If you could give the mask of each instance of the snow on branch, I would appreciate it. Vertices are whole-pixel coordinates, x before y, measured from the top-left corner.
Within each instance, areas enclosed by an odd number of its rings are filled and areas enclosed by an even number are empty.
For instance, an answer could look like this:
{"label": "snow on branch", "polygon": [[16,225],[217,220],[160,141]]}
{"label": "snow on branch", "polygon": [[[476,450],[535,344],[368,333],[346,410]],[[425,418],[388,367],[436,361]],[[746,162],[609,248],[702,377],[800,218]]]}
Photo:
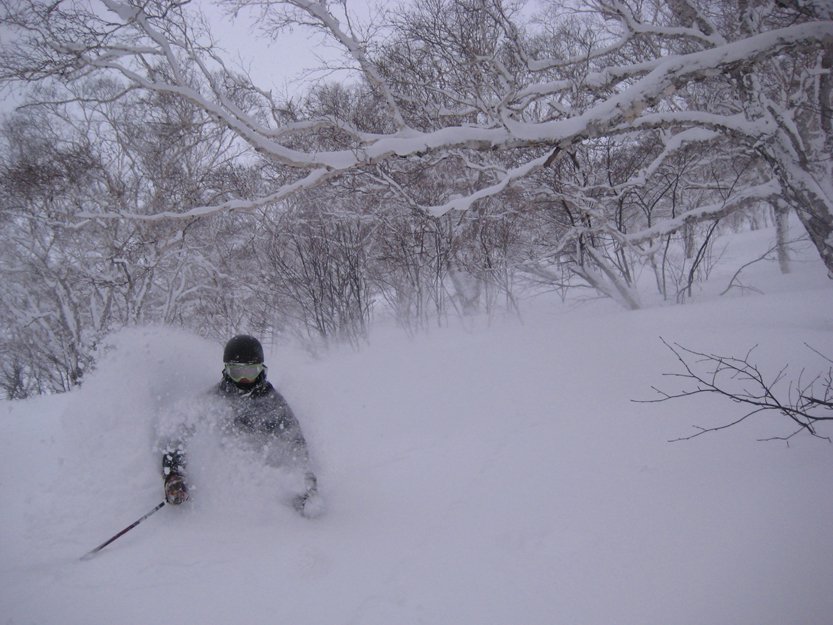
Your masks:
{"label": "snow on branch", "polygon": [[641,187],[645,185],[648,179],[658,171],[669,157],[682,150],[694,144],[707,144],[721,137],[719,133],[700,127],[694,127],[675,133],[670,136],[663,136],[663,149],[650,163],[624,183],[616,186],[617,191],[621,192],[630,187]]}
{"label": "snow on branch", "polygon": [[[696,98],[685,104],[690,110],[674,111],[663,105],[677,89],[746,68],[804,45],[830,45],[833,40],[833,21],[809,21],[747,35],[728,43],[691,3],[680,0],[647,21],[632,11],[634,3],[606,0],[591,3],[587,10],[614,23],[609,33],[587,41],[588,48],[553,45],[565,56],[556,62],[535,61],[520,32],[494,2],[492,20],[510,41],[506,58],[497,54],[500,46],[488,46],[474,56],[444,57],[438,69],[416,77],[461,73],[462,83],[439,80],[427,85],[397,83],[398,77],[386,73],[386,57],[336,16],[336,4],[317,0],[229,1],[234,8],[258,7],[277,24],[311,26],[326,34],[357,64],[375,107],[370,124],[357,123],[349,111],[310,113],[307,119],[278,114],[270,94],[227,67],[212,43],[201,43],[202,31],[191,24],[193,6],[178,2],[138,4],[104,0],[93,10],[70,4],[27,3],[28,10],[12,11],[6,3],[0,16],[10,20],[31,55],[3,48],[2,79],[29,82],[52,79],[65,85],[93,76],[118,77],[127,85],[192,105],[221,130],[229,129],[243,147],[274,166],[296,170],[285,186],[258,189],[254,196],[181,210],[184,219],[224,211],[249,210],[350,173],[387,162],[402,163],[413,171],[424,166],[423,156],[439,158],[456,150],[496,153],[503,170],[499,177],[483,176],[465,190],[466,196],[423,209],[434,216],[468,209],[479,200],[494,196],[551,163],[540,152],[559,153],[601,137],[621,136],[659,128],[671,135],[662,152],[624,184],[638,185],[654,175],[664,160],[691,142],[705,143],[719,136],[744,137],[748,148],[777,134],[779,120],[774,114],[755,116],[738,104],[727,115],[698,110]],[[766,200],[779,191],[772,182],[742,192],[723,204],[700,207],[647,230],[629,235],[628,243],[635,244],[675,230],[689,222],[725,214],[745,203]],[[438,110],[452,102],[467,103],[451,120],[440,115],[423,122],[426,105],[419,97],[438,92]],[[173,207],[154,216],[139,210],[118,214],[138,219],[169,218],[179,212]],[[445,51],[445,41],[412,41],[415,50],[435,46]],[[635,54],[629,48],[644,39],[658,44]],[[403,67],[423,62],[423,56],[403,57]],[[821,192],[803,179],[813,201]]]}
{"label": "snow on branch", "polygon": [[771,179],[764,183],[747,188],[732,195],[724,201],[697,207],[687,211],[675,218],[666,219],[655,226],[623,237],[624,242],[631,245],[635,245],[653,240],[659,237],[674,233],[688,224],[698,223],[702,221],[718,219],[742,207],[772,200],[780,196],[781,192],[781,186],[777,180]]}
{"label": "snow on branch", "polygon": [[440,206],[422,207],[426,212],[434,216],[441,216],[453,210],[462,211],[468,210],[473,204],[479,200],[496,195],[503,191],[516,181],[526,177],[532,172],[539,169],[545,165],[551,156],[547,154],[508,171],[495,184],[481,189],[471,194],[453,199]]}
{"label": "snow on branch", "polygon": [[[394,156],[409,156],[432,150],[465,147],[476,149],[505,148],[565,144],[600,135],[623,123],[636,120],[644,109],[676,85],[740,64],[747,64],[802,42],[831,40],[833,22],[804,23],[751,36],[743,40],[688,54],[661,57],[652,62],[653,69],[629,87],[597,104],[581,114],[568,119],[537,123],[507,122],[505,129],[464,126],[448,127],[432,132],[422,132],[408,128],[398,112],[394,97],[365,55],[361,45],[348,33],[341,30],[337,21],[324,7],[323,3],[299,0],[289,3],[307,12],[327,27],[336,39],[358,59],[371,83],[380,89],[393,115],[398,130],[385,135],[368,135],[363,138],[366,144],[361,151],[335,151],[308,153],[290,148],[271,139],[272,132],[250,116],[208,99],[181,76],[180,61],[171,48],[175,45],[190,51],[192,58],[197,53],[187,41],[177,41],[152,26],[141,11],[126,17],[113,0],[105,0],[105,4],[124,19],[129,18],[129,25],[156,45],[156,52],[168,61],[176,81],[170,82],[153,79],[122,61],[126,56],[141,61],[137,48],[125,47],[123,43],[112,47],[97,45],[78,55],[78,61],[89,66],[115,70],[133,82],[147,89],[173,94],[188,100],[233,129],[256,150],[288,166],[303,168],[325,167],[347,170]],[[562,88],[561,83],[541,85],[542,92]],[[534,87],[526,87],[521,93],[527,96],[534,92]],[[673,117],[662,121],[673,122]]]}
{"label": "snow on branch", "polygon": [[308,175],[293,183],[283,185],[275,192],[261,197],[246,199],[235,199],[218,204],[194,207],[185,211],[168,210],[151,214],[144,214],[122,211],[111,213],[79,213],[78,217],[82,219],[128,219],[142,221],[158,221],[170,219],[176,219],[187,220],[227,212],[250,212],[279,202],[301,190],[305,190],[315,188],[332,176],[333,172],[326,169],[312,170]]}

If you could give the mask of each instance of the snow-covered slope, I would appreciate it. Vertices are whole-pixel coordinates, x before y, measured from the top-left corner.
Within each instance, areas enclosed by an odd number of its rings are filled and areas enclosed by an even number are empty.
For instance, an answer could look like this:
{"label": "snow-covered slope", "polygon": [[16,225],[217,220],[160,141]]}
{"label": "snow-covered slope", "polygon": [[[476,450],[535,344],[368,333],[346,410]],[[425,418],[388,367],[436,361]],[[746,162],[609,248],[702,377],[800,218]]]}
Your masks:
{"label": "snow-covered slope", "polygon": [[[721,423],[743,414],[741,406],[708,397],[656,404],[632,403],[653,397],[652,384],[674,391],[675,359],[658,337],[706,351],[741,354],[757,343],[754,358],[771,375],[790,362],[789,373],[819,370],[824,361],[804,344],[833,355],[833,290],[818,261],[810,260],[785,279],[771,264],[754,265],[743,276],[765,293],[705,298],[699,303],[625,313],[600,304],[575,307],[540,306],[527,314],[524,325],[509,321],[467,331],[444,329],[411,341],[381,330],[362,353],[341,352],[316,362],[293,350],[275,349],[269,356],[270,376],[298,412],[317,458],[327,514],[313,521],[301,519],[281,501],[280,477],[215,448],[206,450],[194,476],[199,484],[190,505],[162,510],[89,561],[77,558],[161,502],[158,458],[153,449],[153,425],[178,400],[197,395],[218,376],[221,347],[170,329],[132,329],[113,337],[113,347],[83,388],[67,395],[0,404],[0,623],[7,625],[181,624],[440,625],[690,625],[829,625],[833,620],[832,446],[802,435],[788,445],[755,439],[790,432],[782,418],[762,416],[720,433],[673,445],[666,440],[691,433],[692,426]],[[749,258],[767,247],[767,232],[747,236]]]}

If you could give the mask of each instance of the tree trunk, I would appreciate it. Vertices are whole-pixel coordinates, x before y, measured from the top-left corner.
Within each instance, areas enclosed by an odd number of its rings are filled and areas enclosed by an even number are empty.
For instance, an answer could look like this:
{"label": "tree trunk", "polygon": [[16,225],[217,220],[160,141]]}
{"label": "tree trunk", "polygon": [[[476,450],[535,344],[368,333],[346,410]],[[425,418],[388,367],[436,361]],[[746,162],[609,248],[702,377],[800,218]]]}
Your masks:
{"label": "tree trunk", "polygon": [[802,176],[790,176],[788,170],[782,169],[779,173],[787,202],[793,206],[799,219],[806,230],[822,259],[828,272],[828,277],[833,278],[833,209],[830,205],[813,179],[804,172]]}
{"label": "tree trunk", "polygon": [[777,253],[780,270],[783,274],[787,274],[791,272],[790,263],[789,248],[787,243],[789,236],[789,225],[788,221],[789,213],[789,206],[783,202],[777,202],[774,208],[776,225],[776,237]]}

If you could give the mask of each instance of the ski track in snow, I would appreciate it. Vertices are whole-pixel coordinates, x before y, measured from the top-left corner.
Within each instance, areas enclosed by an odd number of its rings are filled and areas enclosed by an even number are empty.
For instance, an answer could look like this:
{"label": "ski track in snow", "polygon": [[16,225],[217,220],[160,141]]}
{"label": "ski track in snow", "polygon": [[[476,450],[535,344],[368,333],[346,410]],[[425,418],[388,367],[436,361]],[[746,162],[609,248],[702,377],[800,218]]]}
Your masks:
{"label": "ski track in snow", "polygon": [[[756,438],[789,433],[784,418],[762,415],[732,429],[677,444],[666,440],[692,433],[692,426],[723,423],[742,414],[741,407],[708,396],[647,405],[630,400],[654,398],[651,385],[674,391],[675,359],[658,337],[703,351],[741,355],[757,343],[753,359],[773,375],[788,361],[791,372],[819,370],[823,361],[803,344],[833,356],[833,292],[819,262],[808,255],[791,276],[780,276],[773,264],[754,264],[743,276],[766,294],[715,296],[705,290],[699,303],[623,312],[604,302],[576,307],[531,305],[524,324],[497,320],[489,328],[445,329],[411,340],[380,328],[366,350],[336,352],[317,362],[289,348],[269,354],[270,377],[298,413],[314,453],[328,512],[312,522],[299,517],[284,503],[282,477],[206,435],[193,468],[196,490],[188,506],[166,507],[87,562],[77,558],[151,509],[162,497],[153,427],[184,397],[186,409],[204,410],[199,396],[218,376],[221,347],[182,332],[161,328],[125,330],[112,338],[113,348],[82,388],[66,395],[0,403],[0,625],[195,623],[392,625],[629,624],[830,625],[833,612],[833,547],[832,446],[802,435],[785,444],[756,442]],[[732,248],[738,258],[753,258],[769,246],[770,231],[740,236]]]}

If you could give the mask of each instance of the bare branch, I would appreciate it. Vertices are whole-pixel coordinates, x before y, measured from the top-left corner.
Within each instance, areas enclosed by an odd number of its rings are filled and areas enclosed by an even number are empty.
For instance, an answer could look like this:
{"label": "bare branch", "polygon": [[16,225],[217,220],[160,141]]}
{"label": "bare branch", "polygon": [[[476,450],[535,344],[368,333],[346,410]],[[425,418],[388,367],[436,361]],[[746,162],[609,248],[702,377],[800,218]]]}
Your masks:
{"label": "bare branch", "polygon": [[[742,271],[748,267],[763,260],[770,259],[770,255],[778,250],[782,243],[778,242],[761,255],[754,259],[745,263],[734,273],[727,286],[719,295],[722,296],[729,292],[732,288],[736,288],[752,290],[759,293],[762,292],[752,287],[748,287],[741,284],[738,279]],[[805,236],[786,242],[787,245],[806,240]]]}
{"label": "bare branch", "polygon": [[[790,382],[784,394],[777,390],[778,384],[785,379],[788,366],[784,366],[771,380],[767,380],[762,372],[751,360],[754,347],[742,358],[700,352],[682,346],[677,343],[672,344],[661,338],[662,343],[675,355],[684,372],[662,374],[668,377],[681,378],[694,386],[671,393],[652,387],[660,395],[659,399],[638,401],[641,403],[653,403],[695,396],[699,394],[714,394],[751,408],[745,414],[722,425],[705,427],[696,425],[694,434],[673,439],[674,441],[689,440],[707,433],[721,431],[743,422],[755,415],[765,412],[778,412],[794,423],[797,429],[787,436],[770,437],[762,440],[789,440],[801,431],[830,442],[831,438],[818,432],[818,424],[833,420],[833,404],[830,400],[831,394],[831,375],[829,371],[824,379],[819,375],[808,383],[802,383],[801,373],[795,382]],[[813,391],[820,386],[823,393],[822,399],[813,396]]]}

